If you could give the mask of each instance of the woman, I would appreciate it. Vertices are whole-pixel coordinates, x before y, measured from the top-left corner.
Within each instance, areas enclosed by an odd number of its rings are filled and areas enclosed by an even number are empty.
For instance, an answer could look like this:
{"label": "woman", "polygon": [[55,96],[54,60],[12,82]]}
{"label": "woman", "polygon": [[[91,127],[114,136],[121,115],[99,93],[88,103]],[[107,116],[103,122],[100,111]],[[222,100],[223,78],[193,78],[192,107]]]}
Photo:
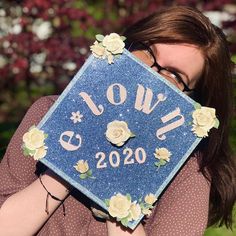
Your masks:
{"label": "woman", "polygon": [[[194,97],[202,105],[215,108],[220,122],[220,127],[211,131],[208,138],[204,140],[193,155],[181,170],[160,198],[150,217],[140,224],[133,232],[125,230],[111,220],[102,221],[94,218],[89,208],[89,201],[75,190],[70,191],[70,186],[54,174],[48,169],[39,179],[37,174],[42,171],[42,167],[37,168],[34,160],[23,157],[21,147],[22,137],[32,124],[37,124],[57,98],[55,96],[40,98],[29,110],[12,139],[0,167],[0,231],[0,235],[113,235],[189,235],[202,235],[207,226],[218,222],[231,226],[232,220],[232,208],[235,201],[235,177],[236,169],[230,151],[228,142],[229,120],[232,114],[232,93],[230,57],[225,38],[221,30],[211,24],[209,20],[198,11],[187,7],[173,7],[162,10],[140,21],[126,30],[127,48],[141,60],[158,72],[182,91]],[[47,207],[47,214],[45,210],[45,200],[48,196]],[[67,209],[63,217],[63,205]]]}

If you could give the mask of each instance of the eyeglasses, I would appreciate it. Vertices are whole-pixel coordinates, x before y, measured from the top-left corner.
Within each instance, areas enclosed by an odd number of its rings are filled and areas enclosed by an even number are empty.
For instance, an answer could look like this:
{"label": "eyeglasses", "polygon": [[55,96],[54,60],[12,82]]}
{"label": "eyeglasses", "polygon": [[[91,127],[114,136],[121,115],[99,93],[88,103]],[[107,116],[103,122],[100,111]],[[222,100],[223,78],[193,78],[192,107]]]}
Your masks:
{"label": "eyeglasses", "polygon": [[190,92],[194,90],[195,89],[190,89],[187,84],[186,84],[178,73],[170,70],[167,68],[163,67],[160,65],[158,63],[155,56],[153,51],[150,46],[147,45],[143,43],[139,42],[139,44],[138,46],[136,45],[135,49],[131,49],[130,51],[140,50],[147,54],[148,54],[149,59],[146,64],[150,66],[152,68],[156,69],[156,71],[169,81],[175,85],[183,92]]}

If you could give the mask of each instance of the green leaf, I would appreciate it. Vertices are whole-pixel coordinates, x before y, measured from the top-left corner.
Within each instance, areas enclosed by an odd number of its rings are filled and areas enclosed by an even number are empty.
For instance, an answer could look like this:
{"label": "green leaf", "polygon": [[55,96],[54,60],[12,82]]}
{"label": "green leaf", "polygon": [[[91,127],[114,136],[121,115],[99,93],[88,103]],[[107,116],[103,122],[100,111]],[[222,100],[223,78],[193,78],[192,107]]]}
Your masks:
{"label": "green leaf", "polygon": [[160,167],[160,162],[155,162],[155,164],[154,162],[155,166]]}
{"label": "green leaf", "polygon": [[25,156],[29,156],[29,153],[27,149],[25,148],[23,148],[23,155]]}
{"label": "green leaf", "polygon": [[121,224],[126,227],[127,227],[128,223],[128,217],[124,218],[121,219]]}
{"label": "green leaf", "polygon": [[121,40],[124,41],[126,40],[126,37],[125,36],[121,36]]}
{"label": "green leaf", "polygon": [[48,134],[44,134],[45,140],[48,136]]}
{"label": "green leaf", "polygon": [[200,104],[196,102],[194,104],[194,108],[196,109],[200,109],[201,108],[201,104]]}
{"label": "green leaf", "polygon": [[143,202],[139,204],[141,209],[144,209],[145,207],[145,202],[144,204]]}
{"label": "green leaf", "polygon": [[166,164],[166,161],[162,159],[161,158],[160,163],[161,166]]}
{"label": "green leaf", "polygon": [[80,174],[79,178],[80,177],[82,179],[86,179],[88,177],[87,174]]}
{"label": "green leaf", "polygon": [[85,173],[89,176],[92,176],[92,170],[89,170]]}
{"label": "green leaf", "polygon": [[127,199],[131,201],[131,195],[130,194],[126,194]]}
{"label": "green leaf", "polygon": [[29,155],[33,156],[36,152],[36,150],[31,150],[26,148],[29,154]]}
{"label": "green leaf", "polygon": [[104,201],[107,207],[109,207],[110,203],[110,200],[109,199],[105,199],[105,201]]}
{"label": "green leaf", "polygon": [[152,208],[152,205],[147,203],[146,204],[146,208],[148,208],[148,209]]}
{"label": "green leaf", "polygon": [[23,152],[23,153],[25,156],[29,156],[29,155],[33,156],[35,154],[36,150],[32,150],[28,149],[25,145],[22,146]]}
{"label": "green leaf", "polygon": [[136,136],[135,134],[131,133],[130,136],[130,138],[132,138]]}
{"label": "green leaf", "polygon": [[100,42],[103,41],[104,37],[102,34],[97,34],[95,37],[97,40],[98,41]]}
{"label": "green leaf", "polygon": [[216,119],[215,123],[214,128],[218,129],[220,123],[218,119],[216,117]]}

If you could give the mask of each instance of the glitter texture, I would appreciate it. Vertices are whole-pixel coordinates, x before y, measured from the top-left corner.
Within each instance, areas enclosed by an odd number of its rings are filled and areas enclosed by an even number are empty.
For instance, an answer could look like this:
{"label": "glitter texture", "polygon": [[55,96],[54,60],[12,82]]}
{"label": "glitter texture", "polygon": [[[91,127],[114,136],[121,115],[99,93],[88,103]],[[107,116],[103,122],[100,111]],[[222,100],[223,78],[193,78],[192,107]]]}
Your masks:
{"label": "glitter texture", "polygon": [[[158,197],[186,160],[200,141],[191,131],[192,113],[194,109],[194,101],[178,90],[156,72],[152,70],[125,50],[123,54],[114,60],[114,64],[108,65],[107,60],[97,59],[91,55],[40,123],[38,127],[48,134],[45,144],[48,148],[46,157],[40,161],[46,165],[102,207],[107,210],[104,200],[109,199],[115,194],[119,192],[125,195],[129,193],[133,201],[152,193]],[[122,120],[126,122],[131,130],[136,136],[130,139],[121,147],[117,147],[108,142],[105,135],[107,124],[114,120]],[[166,99],[159,102],[150,114],[145,113],[145,109],[137,109],[136,96],[138,88],[144,88],[144,94],[149,89],[154,94],[149,107],[153,107],[159,98],[164,97],[157,94],[163,94]],[[162,140],[157,138],[156,133],[158,129],[178,121],[180,116],[174,118],[167,121],[161,119],[175,110],[179,108],[181,114],[184,118],[184,124],[163,134],[167,137]],[[156,148],[166,148],[172,153],[170,161],[158,170],[154,164],[156,160],[154,153]],[[82,159],[87,161],[95,179],[89,178],[82,180],[73,166]],[[74,137],[65,135],[60,139],[71,144],[77,150],[69,151],[64,149],[59,141],[62,134],[69,130]],[[95,115],[84,100],[85,96],[80,96],[85,93],[93,102],[99,115]],[[70,119],[71,114],[78,110],[83,117],[80,122],[75,123]],[[127,225],[133,229],[142,218]],[[148,96],[140,100],[142,104]],[[126,92],[120,97],[121,90]],[[110,90],[110,100],[107,98]],[[113,89],[109,87],[113,84]]]}

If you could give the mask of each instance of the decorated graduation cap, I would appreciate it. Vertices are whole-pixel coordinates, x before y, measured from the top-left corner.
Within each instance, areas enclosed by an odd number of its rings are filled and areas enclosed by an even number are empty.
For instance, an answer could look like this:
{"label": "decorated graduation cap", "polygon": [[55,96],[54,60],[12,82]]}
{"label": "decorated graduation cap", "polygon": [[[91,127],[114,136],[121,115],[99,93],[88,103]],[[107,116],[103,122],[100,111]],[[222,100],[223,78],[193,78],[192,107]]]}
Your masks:
{"label": "decorated graduation cap", "polygon": [[124,38],[115,33],[106,36],[98,35],[95,42],[91,47],[92,54],[88,59],[41,121],[37,127],[33,126],[23,137],[23,146],[24,154],[39,160],[101,207],[106,212],[122,224],[134,229],[143,217],[150,215],[154,204],[158,204],[158,198],[196,147],[202,138],[207,136],[210,129],[219,125],[213,108],[203,107],[191,99],[156,72],[150,68],[128,51],[124,49]]}

